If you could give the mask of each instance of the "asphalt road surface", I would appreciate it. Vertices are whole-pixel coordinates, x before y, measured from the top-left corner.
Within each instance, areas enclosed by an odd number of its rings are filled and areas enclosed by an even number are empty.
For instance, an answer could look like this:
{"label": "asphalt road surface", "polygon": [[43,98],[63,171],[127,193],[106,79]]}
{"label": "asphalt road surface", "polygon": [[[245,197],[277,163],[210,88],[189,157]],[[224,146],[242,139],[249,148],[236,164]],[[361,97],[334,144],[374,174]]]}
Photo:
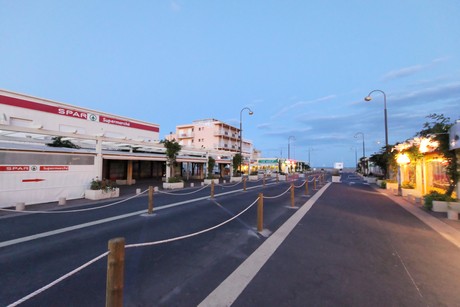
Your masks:
{"label": "asphalt road surface", "polygon": [[[351,174],[343,174],[342,183],[318,185],[315,191],[311,181],[307,197],[304,186],[295,190],[295,208],[291,208],[289,183],[271,181],[265,188],[261,182],[249,183],[247,191],[242,191],[242,185],[216,187],[216,198],[209,200],[209,189],[196,188],[173,192],[178,195],[154,193],[155,212],[153,216],[146,215],[147,198],[145,194],[118,204],[96,210],[66,213],[49,213],[14,215],[0,218],[0,306],[8,306],[106,252],[108,239],[124,237],[127,245],[125,261],[124,306],[131,306],[336,306],[460,306],[458,283],[460,279],[460,249],[389,199]],[[107,256],[101,258],[53,286],[23,302],[19,306],[105,306]],[[264,230],[261,234],[256,231],[258,193],[279,198],[264,198]],[[180,240],[138,247],[137,243],[154,242],[175,238],[209,229],[232,218],[230,222],[209,231]],[[298,180],[294,184],[299,187],[304,181]],[[80,206],[79,210],[96,206]]]}

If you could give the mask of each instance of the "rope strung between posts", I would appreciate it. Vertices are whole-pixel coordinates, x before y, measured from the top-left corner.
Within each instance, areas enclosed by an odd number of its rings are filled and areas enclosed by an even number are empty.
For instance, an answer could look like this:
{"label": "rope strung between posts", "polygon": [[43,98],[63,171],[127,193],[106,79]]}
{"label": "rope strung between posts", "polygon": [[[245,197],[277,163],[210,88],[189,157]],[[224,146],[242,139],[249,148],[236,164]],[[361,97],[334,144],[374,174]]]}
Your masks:
{"label": "rope strung between posts", "polygon": [[215,184],[215,186],[221,186],[223,188],[231,188],[236,186],[242,183],[242,181],[241,181],[237,182],[237,183],[233,185],[230,185],[226,186],[228,185],[219,184]]}
{"label": "rope strung between posts", "polygon": [[[143,247],[162,244],[175,241],[181,240],[192,237],[211,231],[220,227],[232,221],[237,218],[250,209],[253,205],[257,203],[259,199],[257,196],[257,199],[241,212],[229,219],[216,225],[206,229],[189,234],[173,238],[157,241],[134,244],[125,245],[125,248]],[[64,275],[52,282],[37,290],[15,302],[6,306],[8,307],[13,307],[17,306],[47,290],[52,287],[68,278],[101,259],[107,256],[109,252],[106,252],[89,261],[79,267]]]}
{"label": "rope strung between posts", "polygon": [[248,210],[255,204],[258,202],[259,198],[258,196],[257,199],[241,212],[229,219],[216,225],[206,229],[189,234],[173,238],[158,241],[133,244],[126,245],[125,248],[139,247],[143,247],[148,246],[157,245],[170,242],[181,240],[202,234],[218,228],[232,221],[237,218]]}
{"label": "rope strung between posts", "polygon": [[206,185],[199,189],[195,191],[183,193],[180,193],[166,192],[158,190],[157,192],[161,194],[174,195],[180,196],[183,195],[190,195],[198,192],[210,186],[209,184],[207,185]]}
{"label": "rope strung between posts", "polygon": [[38,214],[52,214],[71,213],[75,213],[89,211],[96,210],[113,206],[122,203],[140,196],[148,191],[148,188],[147,190],[140,192],[142,193],[127,198],[116,202],[101,206],[82,209],[53,211],[18,211],[11,209],[4,209],[0,208],[0,211],[5,211],[9,212],[22,213],[31,214],[29,213]]}
{"label": "rope strung between posts", "polygon": [[307,182],[307,180],[305,180],[300,186],[296,186],[294,185],[295,188],[300,188],[304,186]]}
{"label": "rope strung between posts", "polygon": [[288,187],[288,189],[280,194],[276,196],[265,196],[264,194],[263,198],[266,199],[264,198],[269,199],[274,199],[282,196],[290,191],[291,187]]}
{"label": "rope strung between posts", "polygon": [[36,296],[52,287],[66,279],[71,276],[79,272],[90,265],[107,256],[109,252],[106,252],[102,254],[84,264],[59,278],[43,287],[33,292],[17,301],[13,303],[8,305],[7,307],[14,307]]}

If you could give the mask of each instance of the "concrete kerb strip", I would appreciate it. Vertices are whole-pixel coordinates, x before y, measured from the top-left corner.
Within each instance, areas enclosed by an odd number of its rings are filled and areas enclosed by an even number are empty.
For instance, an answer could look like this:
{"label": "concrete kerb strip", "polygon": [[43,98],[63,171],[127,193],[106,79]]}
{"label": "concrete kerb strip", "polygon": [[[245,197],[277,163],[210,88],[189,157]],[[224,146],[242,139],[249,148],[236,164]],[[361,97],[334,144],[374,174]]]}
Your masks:
{"label": "concrete kerb strip", "polygon": [[423,222],[424,223],[460,249],[460,232],[454,228],[446,224],[438,219],[423,211],[418,208],[410,203],[402,197],[390,195],[386,193],[380,191],[378,192],[386,196],[395,202],[400,206]]}
{"label": "concrete kerb strip", "polygon": [[231,306],[234,302],[267,261],[309,210],[330,185],[332,183],[328,183],[316,193],[276,231],[252,254],[231,274],[212,292],[198,305],[199,307],[218,306]]}

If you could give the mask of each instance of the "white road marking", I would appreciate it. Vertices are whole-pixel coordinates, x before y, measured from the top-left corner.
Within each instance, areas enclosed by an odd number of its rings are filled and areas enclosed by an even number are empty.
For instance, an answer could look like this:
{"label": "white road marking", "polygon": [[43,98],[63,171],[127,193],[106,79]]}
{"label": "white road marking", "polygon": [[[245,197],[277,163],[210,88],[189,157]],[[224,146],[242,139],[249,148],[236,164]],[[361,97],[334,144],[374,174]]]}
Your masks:
{"label": "white road marking", "polygon": [[212,292],[198,305],[199,307],[218,306],[231,306],[253,278],[260,270],[293,229],[310,209],[316,201],[332,183],[327,183],[323,188],[316,193],[293,215],[274,233],[252,254],[230,275]]}

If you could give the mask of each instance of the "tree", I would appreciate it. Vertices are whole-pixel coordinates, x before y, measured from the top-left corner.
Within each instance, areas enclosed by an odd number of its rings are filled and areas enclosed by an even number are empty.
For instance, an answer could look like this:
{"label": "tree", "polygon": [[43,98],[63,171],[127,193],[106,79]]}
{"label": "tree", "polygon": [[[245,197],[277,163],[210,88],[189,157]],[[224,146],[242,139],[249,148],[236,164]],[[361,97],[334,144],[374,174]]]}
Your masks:
{"label": "tree", "polygon": [[78,149],[81,147],[79,146],[74,144],[69,140],[62,140],[62,137],[54,137],[52,138],[53,142],[52,143],[48,143],[45,145],[52,147],[56,147],[73,148]]}
{"label": "tree", "polygon": [[385,145],[384,147],[382,147],[379,153],[372,154],[369,159],[370,162],[372,162],[381,169],[383,173],[385,178],[388,178],[387,173],[388,175],[389,169],[390,168],[396,168],[394,156],[395,156],[393,152],[389,151]]}
{"label": "tree", "polygon": [[208,178],[211,179],[212,179],[212,173],[214,168],[216,164],[216,162],[214,158],[210,156],[208,158],[208,168],[207,170],[208,174]]}
{"label": "tree", "polygon": [[453,123],[451,122],[449,117],[446,117],[442,114],[438,114],[434,113],[427,116],[431,121],[425,123],[423,129],[416,134],[416,136],[423,137],[430,137],[439,143],[437,150],[442,154],[447,162],[446,169],[446,174],[449,180],[449,186],[446,192],[446,195],[451,196],[459,179],[459,172],[457,169],[457,159],[455,151],[449,149],[449,129],[452,127]]}
{"label": "tree", "polygon": [[171,166],[171,177],[175,177],[175,172],[176,160],[179,153],[182,147],[175,139],[169,140],[165,140],[167,139],[161,141],[166,149],[167,165]]}
{"label": "tree", "polygon": [[238,172],[240,166],[242,162],[242,157],[238,152],[233,158],[232,163],[233,161],[233,170],[234,176],[236,176]]}

